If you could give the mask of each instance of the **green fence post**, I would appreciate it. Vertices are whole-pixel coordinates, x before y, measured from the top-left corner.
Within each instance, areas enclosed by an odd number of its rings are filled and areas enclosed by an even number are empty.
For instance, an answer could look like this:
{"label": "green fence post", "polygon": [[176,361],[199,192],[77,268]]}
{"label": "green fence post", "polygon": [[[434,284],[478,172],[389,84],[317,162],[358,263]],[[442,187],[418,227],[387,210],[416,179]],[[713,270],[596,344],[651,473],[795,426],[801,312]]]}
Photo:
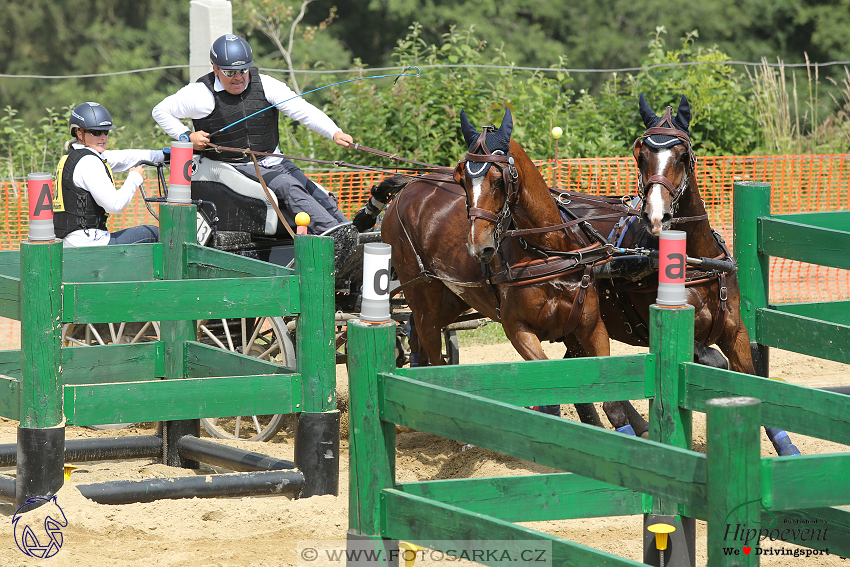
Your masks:
{"label": "green fence post", "polygon": [[760,522],[762,509],[760,485],[760,445],[759,432],[761,420],[760,400],[747,397],[715,398],[706,403],[707,450],[707,498],[708,518],[707,550],[709,567],[750,567],[759,565],[758,538],[759,529],[765,527]]}
{"label": "green fence post", "polygon": [[384,523],[381,491],[386,488],[393,488],[395,483],[395,424],[381,422],[380,407],[380,383],[377,373],[395,371],[395,323],[372,324],[356,320],[348,321],[349,427],[349,520],[348,549],[381,549],[384,559],[397,552],[397,542],[382,538],[382,528]]}
{"label": "green fence post", "polygon": [[[169,203],[160,203],[160,241],[163,245],[163,280],[180,280],[186,276],[187,260],[185,243],[196,241],[196,209],[195,205],[175,204]],[[162,321],[160,327],[162,340],[164,344],[164,379],[180,379],[186,377],[185,360],[186,341],[196,341],[196,321]],[[180,438],[186,435],[200,436],[200,419],[186,420],[169,421],[163,423],[163,462],[170,466],[195,469],[200,467],[198,462],[181,458],[176,446]]]}
{"label": "green fence post", "polygon": [[300,308],[296,332],[296,367],[302,378],[302,397],[295,435],[295,465],[305,474],[305,484],[300,497],[329,494],[337,495],[339,490],[339,443],[340,415],[337,409],[334,282],[333,273],[334,251],[332,238],[304,235],[295,235],[295,269],[299,279]]}
{"label": "green fence post", "polygon": [[757,309],[768,308],[769,292],[769,257],[759,251],[760,217],[769,217],[771,213],[771,187],[768,183],[748,181],[734,182],[733,204],[734,256],[738,264],[737,278],[741,295],[740,309],[742,318],[749,333],[756,375],[767,377],[769,373],[769,347],[760,344],[756,318]]}
{"label": "green fence post", "polygon": [[21,243],[21,392],[20,423],[17,430],[16,504],[20,507],[31,497],[50,497],[63,486],[64,445],[65,431],[63,408],[63,393],[61,373],[62,283],[63,242],[59,240],[38,243],[25,241]]}
{"label": "green fence post", "polygon": [[[27,241],[21,243],[20,256],[21,383],[20,390],[19,425],[17,429],[17,472],[15,482],[15,501],[20,509],[32,497],[51,498],[63,485],[65,426],[63,407],[61,332],[63,320],[62,307],[62,275],[63,241],[56,239],[53,224],[52,191],[52,175],[44,172],[28,174],[29,233]],[[30,509],[40,506],[46,500],[40,500],[30,505]]]}
{"label": "green fence post", "polygon": [[[690,450],[692,445],[692,415],[690,411],[682,408],[685,394],[679,375],[679,364],[693,361],[694,337],[694,307],[690,305],[672,308],[652,305],[650,309],[650,352],[655,354],[655,398],[650,400],[650,440]],[[676,503],[653,496],[651,513],[644,515],[644,528],[656,523],[668,523],[677,529],[670,536],[668,548],[665,553],[666,565],[679,567],[695,564],[695,519],[681,515],[684,511]],[[653,534],[644,529],[644,562],[651,565],[660,565],[659,552],[656,547]]]}

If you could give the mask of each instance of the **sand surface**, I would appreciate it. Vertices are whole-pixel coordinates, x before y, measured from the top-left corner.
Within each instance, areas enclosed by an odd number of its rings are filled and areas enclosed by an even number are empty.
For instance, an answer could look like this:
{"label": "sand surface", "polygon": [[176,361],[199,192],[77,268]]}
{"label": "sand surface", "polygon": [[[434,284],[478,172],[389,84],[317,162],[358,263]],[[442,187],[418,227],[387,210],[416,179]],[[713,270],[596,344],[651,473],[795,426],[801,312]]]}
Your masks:
{"label": "sand surface", "polygon": [[[142,566],[157,567],[269,566],[344,565],[321,558],[311,562],[299,558],[299,552],[320,542],[331,549],[343,546],[348,525],[348,469],[347,414],[343,414],[340,495],[294,500],[281,496],[175,500],[112,506],[96,504],[84,498],[74,486],[93,482],[214,473],[217,469],[204,465],[199,472],[166,467],[149,459],[82,463],[56,497],[68,521],[63,530],[63,546],[50,560],[27,558],[16,545],[11,521],[16,509],[11,503],[0,503],[0,511],[6,526],[0,532],[0,565],[64,565],[82,567]],[[478,448],[463,451],[461,443],[405,429],[397,435],[397,481],[532,474],[554,470]],[[530,523],[524,525],[638,561],[642,555],[640,516]],[[849,366],[773,349],[771,361],[772,376],[805,386],[847,385],[850,381]],[[285,459],[293,459],[293,421],[288,417],[287,425],[270,443],[232,442],[226,443]],[[520,359],[508,344],[461,348],[461,363],[491,362]],[[154,434],[153,424],[141,424],[137,428],[105,432],[68,426],[66,438]],[[762,558],[762,565],[847,565],[837,557],[794,558],[785,556]],[[848,447],[792,434],[793,441],[806,454],[844,452]],[[17,422],[0,419],[0,443],[14,443]],[[697,522],[697,565],[705,565],[705,523]],[[704,450],[704,415],[694,414],[695,450]],[[343,366],[337,367],[341,401],[347,399],[347,377]],[[465,561],[430,560],[418,560],[415,565],[473,565]],[[640,350],[614,343],[613,354],[628,354]],[[552,358],[562,356],[562,344],[545,345]],[[771,444],[762,433],[763,456],[774,455]],[[562,406],[567,416],[575,419],[571,406]],[[0,468],[0,474],[14,474],[14,468]],[[646,416],[646,401],[635,405]]]}

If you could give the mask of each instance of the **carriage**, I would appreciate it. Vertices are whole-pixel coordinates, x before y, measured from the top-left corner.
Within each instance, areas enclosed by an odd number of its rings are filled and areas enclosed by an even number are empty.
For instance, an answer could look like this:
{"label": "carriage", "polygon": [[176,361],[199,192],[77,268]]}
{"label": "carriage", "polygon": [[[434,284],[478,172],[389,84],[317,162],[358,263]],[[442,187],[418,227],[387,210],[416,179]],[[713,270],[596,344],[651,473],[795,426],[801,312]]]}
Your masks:
{"label": "carriage", "polygon": [[[197,240],[199,244],[291,268],[294,259],[294,240],[278,213],[293,227],[294,216],[291,211],[279,209],[275,194],[266,191],[258,181],[244,176],[229,164],[196,155],[193,159],[192,198],[197,206]],[[295,367],[295,349],[296,317],[271,316],[243,319],[197,320],[197,340],[205,344],[274,362],[290,367]],[[358,234],[358,242],[336,274],[335,289],[337,364],[346,362],[346,322],[360,313],[363,245],[381,240],[378,201],[374,200],[369,212],[377,226]],[[68,325],[63,328],[63,343],[67,346],[89,346],[116,343],[132,343],[160,340],[159,323],[155,321]],[[202,426],[212,437],[260,441],[270,440],[284,425],[285,414],[201,419]],[[407,342],[409,311],[402,296],[392,301],[392,318],[399,323],[396,339],[397,365],[409,363]],[[457,330],[483,325],[484,319],[475,319],[444,329],[447,362],[458,364]],[[142,162],[148,166],[157,167],[160,197],[145,197],[149,212],[156,217],[150,203],[162,201],[167,190],[162,163]],[[117,428],[130,424],[111,424],[97,428]]]}

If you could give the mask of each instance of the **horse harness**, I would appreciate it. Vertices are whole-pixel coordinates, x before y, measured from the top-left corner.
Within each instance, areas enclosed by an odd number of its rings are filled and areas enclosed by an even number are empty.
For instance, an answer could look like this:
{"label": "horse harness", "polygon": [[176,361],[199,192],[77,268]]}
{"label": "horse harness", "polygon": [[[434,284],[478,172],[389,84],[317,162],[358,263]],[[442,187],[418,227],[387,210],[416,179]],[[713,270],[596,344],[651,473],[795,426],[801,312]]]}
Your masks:
{"label": "horse harness", "polygon": [[[668,105],[662,118],[657,125],[646,129],[643,135],[639,136],[633,144],[633,150],[646,139],[654,135],[662,135],[676,138],[684,144],[689,158],[682,181],[677,188],[668,178],[662,175],[653,175],[644,183],[641,172],[638,166],[638,194],[642,203],[641,212],[644,212],[646,204],[646,191],[649,186],[657,183],[665,187],[672,197],[671,210],[671,224],[682,224],[702,220],[708,220],[708,214],[688,217],[675,217],[679,202],[686,189],[695,170],[696,164],[696,156],[693,150],[690,138],[686,132],[674,127],[671,114],[672,108]],[[665,124],[668,126],[658,126]]]}

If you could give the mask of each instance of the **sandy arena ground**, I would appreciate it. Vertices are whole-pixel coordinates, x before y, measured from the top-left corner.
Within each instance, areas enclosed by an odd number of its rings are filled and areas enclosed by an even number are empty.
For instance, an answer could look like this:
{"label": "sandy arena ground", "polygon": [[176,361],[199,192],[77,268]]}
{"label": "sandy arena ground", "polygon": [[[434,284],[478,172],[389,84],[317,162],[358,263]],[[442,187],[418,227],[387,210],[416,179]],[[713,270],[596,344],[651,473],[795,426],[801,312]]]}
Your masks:
{"label": "sandy arena ground", "polygon": [[[68,519],[68,526],[62,529],[64,543],[60,551],[51,559],[41,560],[26,557],[15,545],[11,521],[16,508],[10,503],[0,503],[0,511],[6,526],[0,533],[0,566],[53,565],[105,567],[120,566],[171,567],[256,566],[260,567],[344,565],[321,559],[311,562],[298,559],[298,552],[317,540],[332,540],[343,546],[348,523],[348,469],[347,414],[343,415],[340,494],[292,501],[285,497],[261,497],[175,500],[116,506],[99,505],[84,499],[74,485],[111,480],[125,480],[217,472],[207,465],[196,473],[168,467],[146,460],[81,463],[58,495],[58,502]],[[460,443],[409,430],[398,434],[397,481],[516,475],[554,471],[548,468],[476,448],[462,452]],[[642,553],[640,516],[531,523],[525,525],[638,561]],[[806,386],[850,384],[850,366],[775,350],[771,351],[772,376]],[[291,422],[270,443],[231,442],[237,446],[286,459],[293,459],[293,440]],[[520,359],[507,344],[461,348],[462,364]],[[846,452],[848,447],[792,434],[792,439],[804,454]],[[837,557],[796,558],[784,557],[762,557],[762,565],[847,565]],[[151,423],[137,428],[104,433],[77,427],[67,428],[68,439],[108,435],[134,435],[154,433]],[[705,523],[697,523],[697,565],[706,565]],[[0,443],[14,443],[17,422],[0,419]],[[704,415],[694,414],[695,450],[704,450]],[[345,368],[337,367],[341,401],[348,397]],[[464,561],[416,561],[417,567],[472,564]],[[545,345],[552,358],[562,356],[562,344]],[[614,354],[629,354],[639,350],[614,343]],[[774,455],[772,447],[762,432],[763,455]],[[646,401],[636,407],[646,415]],[[5,468],[0,474],[14,474],[14,468]],[[562,407],[571,416],[572,406]]]}

